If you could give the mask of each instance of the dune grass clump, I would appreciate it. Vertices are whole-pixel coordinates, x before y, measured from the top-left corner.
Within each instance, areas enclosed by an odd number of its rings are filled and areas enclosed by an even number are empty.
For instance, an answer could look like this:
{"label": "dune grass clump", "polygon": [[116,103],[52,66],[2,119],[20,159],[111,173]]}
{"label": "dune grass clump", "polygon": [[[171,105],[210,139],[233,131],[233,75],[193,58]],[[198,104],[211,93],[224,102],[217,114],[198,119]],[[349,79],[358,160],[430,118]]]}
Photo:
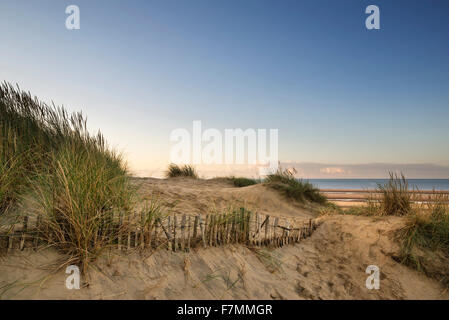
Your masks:
{"label": "dune grass clump", "polygon": [[24,169],[23,164],[23,159],[20,154],[11,156],[4,154],[3,150],[0,150],[0,215],[4,212],[11,208],[16,201],[18,196],[20,193],[20,187],[22,182]]}
{"label": "dune grass clump", "polygon": [[231,178],[234,185],[234,186],[239,187],[244,187],[254,185],[258,183],[255,179],[253,179],[241,177],[239,178],[233,177]]}
{"label": "dune grass clump", "polygon": [[378,190],[381,194],[380,201],[379,205],[380,215],[394,215],[399,216],[406,215],[411,212],[412,208],[412,196],[409,189],[408,183],[402,172],[400,177],[396,174],[390,172],[389,175],[390,177],[388,182],[384,185],[378,185]]}
{"label": "dune grass clump", "polygon": [[68,263],[80,263],[85,271],[89,261],[96,257],[114,237],[110,227],[112,214],[120,211],[128,212],[132,194],[129,184],[127,169],[120,156],[109,149],[101,133],[94,135],[89,134],[85,119],[81,113],[68,114],[63,108],[57,108],[41,102],[36,98],[32,98],[30,94],[5,83],[0,86],[0,168],[1,172],[0,207],[2,211],[18,203],[25,198],[34,204],[32,210],[40,218],[41,236],[70,257]]}
{"label": "dune grass clump", "polygon": [[229,176],[229,177],[220,178],[216,178],[216,179],[223,180],[227,182],[231,183],[236,187],[244,187],[258,184],[259,182],[258,180],[249,178]]}
{"label": "dune grass clump", "polygon": [[434,201],[426,204],[427,208],[424,208],[409,215],[406,226],[400,231],[399,235],[402,240],[401,255],[401,262],[426,274],[442,282],[449,287],[449,198],[446,194],[441,196],[435,195]]}
{"label": "dune grass clump", "polygon": [[118,216],[120,210],[127,211],[130,207],[131,191],[126,173],[122,167],[119,158],[109,157],[98,151],[75,142],[69,142],[56,152],[50,154],[49,167],[45,170],[40,171],[31,182],[32,192],[32,197],[36,204],[35,212],[43,218],[43,224],[50,232],[42,234],[44,238],[55,245],[69,255],[73,260],[81,262],[85,268],[88,262],[92,260],[105,248],[116,239],[116,231],[113,227],[114,215]]}
{"label": "dune grass clump", "polygon": [[282,268],[283,267],[283,263],[279,255],[272,251],[270,251],[266,249],[260,249],[253,247],[251,248],[247,248],[249,249],[254,253],[259,260],[266,268],[270,273],[274,273],[283,271]]}
{"label": "dune grass clump", "polygon": [[295,178],[294,175],[296,172],[295,170],[291,171],[287,169],[284,170],[280,167],[276,172],[268,175],[264,181],[266,185],[272,188],[281,192],[286,196],[299,202],[311,201],[312,202],[323,204],[327,201],[326,197],[321,194],[317,188],[313,186],[310,182]]}
{"label": "dune grass clump", "polygon": [[370,192],[366,201],[366,205],[353,207],[343,210],[339,210],[341,214],[367,216],[406,216],[414,213],[412,194],[410,191],[407,180],[401,172],[401,176],[389,172],[390,177],[387,183],[383,185],[379,184],[377,188],[374,192]]}
{"label": "dune grass clump", "polygon": [[188,177],[196,179],[198,178],[198,175],[195,168],[194,167],[190,165],[186,165],[180,166],[176,164],[170,164],[165,174],[167,178],[180,177]]}

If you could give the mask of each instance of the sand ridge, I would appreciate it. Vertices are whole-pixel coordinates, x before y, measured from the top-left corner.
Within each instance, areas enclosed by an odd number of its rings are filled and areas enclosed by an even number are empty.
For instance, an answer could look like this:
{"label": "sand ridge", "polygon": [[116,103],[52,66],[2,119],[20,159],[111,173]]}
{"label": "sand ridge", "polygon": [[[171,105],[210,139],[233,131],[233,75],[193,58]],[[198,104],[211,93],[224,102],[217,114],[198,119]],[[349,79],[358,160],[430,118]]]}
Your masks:
{"label": "sand ridge", "polygon": [[301,205],[290,201],[286,201],[279,193],[261,184],[240,188],[235,187],[229,183],[218,179],[198,180],[187,178],[158,179],[154,178],[142,178],[133,180],[136,187],[138,187],[139,193],[144,199],[153,200],[157,199],[169,207],[172,213],[187,214],[206,214],[227,211],[230,207],[237,208],[243,206],[248,209],[261,214],[268,214],[272,216],[301,219],[305,220],[317,216],[311,212],[315,208],[310,205]]}

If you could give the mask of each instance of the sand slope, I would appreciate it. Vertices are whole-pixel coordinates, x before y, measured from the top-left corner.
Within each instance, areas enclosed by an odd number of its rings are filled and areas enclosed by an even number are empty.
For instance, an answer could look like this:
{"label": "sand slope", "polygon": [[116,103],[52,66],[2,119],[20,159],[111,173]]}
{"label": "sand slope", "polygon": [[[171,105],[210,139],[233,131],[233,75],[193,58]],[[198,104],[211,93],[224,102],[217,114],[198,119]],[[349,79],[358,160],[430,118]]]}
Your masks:
{"label": "sand slope", "polygon": [[[177,253],[161,250],[155,253],[134,251],[129,254],[112,251],[106,254],[95,263],[89,273],[90,286],[79,290],[66,290],[65,285],[64,269],[50,276],[49,263],[56,265],[61,256],[52,250],[21,252],[0,259],[0,293],[2,299],[36,298],[41,299],[448,299],[449,295],[438,283],[394,261],[391,257],[398,254],[398,248],[392,237],[394,231],[404,223],[400,218],[391,217],[378,220],[366,217],[346,216],[324,217],[322,223],[311,237],[298,244],[275,249],[262,251],[262,255],[249,248],[241,246],[229,246],[221,248],[200,249],[189,253]],[[371,264],[379,266],[381,271],[380,290],[368,290],[365,286],[365,268]]]}
{"label": "sand slope", "polygon": [[269,214],[275,216],[302,218],[309,218],[312,216],[311,209],[314,207],[308,206],[301,206],[285,199],[275,191],[262,185],[256,185],[240,188],[236,188],[232,184],[219,180],[212,179],[208,180],[197,180],[186,178],[158,179],[149,178],[135,179],[134,182],[142,196],[147,199],[158,199],[170,207],[172,212],[182,214],[194,214],[198,213],[207,214],[212,212],[225,210],[231,206],[236,208],[243,206],[261,214]]}
{"label": "sand slope", "polygon": [[[396,217],[376,218],[338,215],[319,218],[322,222],[312,236],[297,244],[274,249],[258,249],[232,245],[218,248],[197,249],[189,253],[175,253],[162,249],[155,252],[134,250],[129,252],[107,251],[92,265],[88,274],[90,285],[79,290],[68,290],[65,286],[65,269],[57,269],[65,258],[53,249],[47,249],[36,252],[27,249],[22,252],[16,251],[0,258],[0,299],[448,299],[449,295],[440,284],[396,262],[393,258],[398,255],[399,247],[394,238],[395,231],[404,224],[404,219]],[[302,206],[288,201],[276,192],[261,185],[238,188],[220,180],[194,180],[181,178],[168,180],[152,179],[135,179],[134,183],[143,197],[160,201],[174,213],[209,213],[243,205],[259,213],[301,219],[308,219],[316,216],[311,206]],[[368,265],[378,265],[381,272],[380,290],[367,290],[365,284],[367,275],[365,271]]]}

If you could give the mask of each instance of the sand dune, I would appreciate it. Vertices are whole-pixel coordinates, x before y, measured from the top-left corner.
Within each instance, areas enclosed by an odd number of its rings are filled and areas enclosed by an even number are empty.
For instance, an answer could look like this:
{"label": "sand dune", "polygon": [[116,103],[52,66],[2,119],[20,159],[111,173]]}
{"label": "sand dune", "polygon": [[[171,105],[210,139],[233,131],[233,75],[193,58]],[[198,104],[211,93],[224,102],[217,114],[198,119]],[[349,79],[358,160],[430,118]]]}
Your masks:
{"label": "sand dune", "polygon": [[[40,299],[448,299],[449,295],[438,283],[394,261],[391,257],[398,253],[398,249],[391,237],[394,230],[402,225],[402,219],[390,218],[377,221],[367,217],[340,216],[326,218],[313,235],[299,244],[261,252],[270,258],[263,258],[253,250],[244,246],[203,249],[188,253],[175,253],[163,250],[154,253],[137,251],[127,254],[112,251],[100,258],[89,272],[90,286],[79,290],[66,290],[65,285],[66,274],[62,270],[53,275],[49,272],[50,264],[56,265],[61,256],[52,250],[46,250],[40,253],[22,252],[0,259],[0,285],[3,299],[35,298]],[[371,264],[379,266],[381,273],[380,290],[368,290],[365,286],[365,268]]]}
{"label": "sand dune", "polygon": [[[155,252],[135,250],[127,252],[107,251],[92,265],[88,273],[89,285],[78,290],[69,290],[65,288],[66,270],[53,271],[61,262],[64,257],[53,249],[47,249],[36,252],[27,249],[23,252],[17,251],[0,258],[0,299],[7,299],[449,299],[449,295],[439,283],[395,261],[394,257],[399,254],[399,247],[394,238],[395,231],[404,225],[404,219],[397,217],[376,218],[338,215],[319,218],[320,224],[312,236],[297,244],[274,249],[230,245],[223,247],[196,249],[188,253],[176,253],[162,249]],[[275,192],[260,185],[242,188],[235,188],[223,182],[182,179],[163,180],[153,179],[136,180],[142,194],[149,197],[155,194],[175,211],[180,213],[197,212],[206,213],[211,207],[224,208],[231,203],[245,203],[260,212],[303,219],[316,215],[309,208],[290,203]],[[381,270],[380,290],[368,290],[365,285],[367,275],[365,271],[368,265],[377,265]]]}
{"label": "sand dune", "polygon": [[212,212],[225,210],[230,207],[237,207],[244,206],[249,209],[259,213],[292,218],[305,219],[312,217],[314,207],[310,205],[304,206],[287,201],[276,192],[262,185],[255,185],[242,188],[237,188],[230,184],[221,180],[214,179],[206,180],[195,180],[187,178],[157,179],[153,178],[144,178],[142,179],[135,179],[135,185],[138,186],[140,194],[147,199],[157,199],[169,206],[174,213],[187,214],[198,213],[207,214]]}

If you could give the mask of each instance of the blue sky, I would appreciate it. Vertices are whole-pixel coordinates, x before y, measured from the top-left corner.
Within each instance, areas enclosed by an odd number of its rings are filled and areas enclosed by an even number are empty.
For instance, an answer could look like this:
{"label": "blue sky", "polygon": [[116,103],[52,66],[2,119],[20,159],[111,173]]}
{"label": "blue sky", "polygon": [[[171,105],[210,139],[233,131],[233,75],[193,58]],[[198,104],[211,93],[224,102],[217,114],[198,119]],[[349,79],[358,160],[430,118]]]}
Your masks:
{"label": "blue sky", "polygon": [[[431,164],[449,167],[449,42],[449,1],[422,1],[348,1],[300,0],[266,1],[261,0],[123,1],[76,0],[62,1],[3,0],[0,4],[0,79],[15,83],[46,101],[52,100],[70,110],[83,110],[93,131],[100,128],[112,145],[123,151],[132,169],[152,173],[165,166],[169,157],[169,133],[176,128],[191,129],[193,120],[200,120],[207,128],[279,128],[279,157],[281,161],[316,163],[334,165],[384,163],[387,171],[389,164]],[[70,31],[65,28],[65,7],[72,4],[78,5],[81,12],[81,30]],[[380,30],[367,30],[365,9],[370,3],[380,7]],[[440,172],[448,179],[449,171],[447,167]]]}

